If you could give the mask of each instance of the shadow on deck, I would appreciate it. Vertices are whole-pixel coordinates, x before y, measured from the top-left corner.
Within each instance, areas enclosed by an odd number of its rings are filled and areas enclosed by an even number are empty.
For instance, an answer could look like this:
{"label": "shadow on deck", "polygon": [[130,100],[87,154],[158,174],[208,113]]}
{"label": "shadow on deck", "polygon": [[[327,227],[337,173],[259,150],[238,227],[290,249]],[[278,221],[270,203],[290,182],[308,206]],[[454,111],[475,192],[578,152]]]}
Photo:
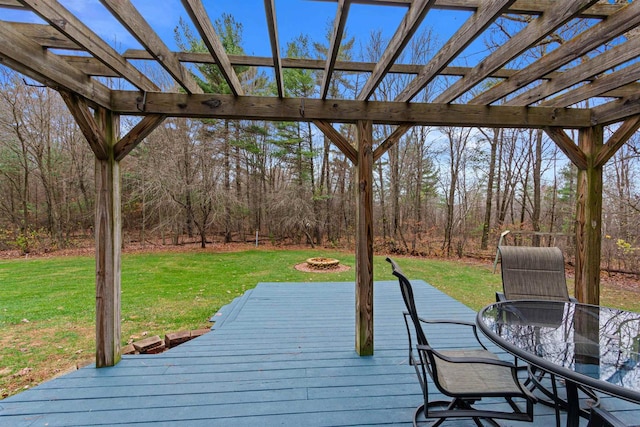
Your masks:
{"label": "shadow on deck", "polygon": [[[421,393],[412,367],[407,364],[407,342],[401,313],[403,309],[397,281],[375,283],[375,356],[359,357],[354,350],[354,283],[262,283],[214,315],[214,331],[161,354],[126,356],[116,367],[99,369],[88,367],[48,382],[0,402],[0,426],[88,426],[92,425],[215,426],[335,426],[410,425],[414,409],[421,402]],[[423,317],[454,318],[474,321],[475,312],[423,282],[414,280],[417,303]],[[604,399],[603,406],[609,409],[618,409],[617,415],[629,422],[640,417],[635,407],[616,399]],[[546,426],[554,424],[553,411],[537,404],[535,423],[501,422],[507,426]],[[468,341],[443,329],[440,336],[449,346],[465,346]],[[449,421],[444,425],[457,426],[475,425],[470,419],[456,422]]]}

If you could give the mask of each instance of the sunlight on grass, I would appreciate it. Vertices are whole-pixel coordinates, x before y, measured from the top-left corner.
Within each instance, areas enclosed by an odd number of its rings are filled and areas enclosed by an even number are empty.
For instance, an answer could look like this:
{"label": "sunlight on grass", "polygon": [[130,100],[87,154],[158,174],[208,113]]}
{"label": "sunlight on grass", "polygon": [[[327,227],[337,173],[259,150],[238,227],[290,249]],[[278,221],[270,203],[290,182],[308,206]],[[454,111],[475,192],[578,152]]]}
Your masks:
{"label": "sunlight on grass", "polygon": [[[147,336],[210,327],[209,319],[219,309],[261,282],[355,282],[355,258],[353,254],[326,250],[289,250],[254,249],[238,252],[164,252],[122,255],[122,344]],[[0,396],[11,395],[66,370],[92,361],[95,348],[95,262],[92,257],[74,256],[0,261]],[[492,273],[492,261],[472,263],[460,261],[402,257],[398,261],[409,278],[423,280],[476,310],[495,300],[495,292],[501,289],[501,275]],[[352,269],[343,272],[313,273],[298,271],[293,267],[313,256],[336,258]],[[635,292],[602,288],[602,304],[638,311],[640,307]],[[374,260],[374,280],[396,281],[384,256],[376,256]]]}

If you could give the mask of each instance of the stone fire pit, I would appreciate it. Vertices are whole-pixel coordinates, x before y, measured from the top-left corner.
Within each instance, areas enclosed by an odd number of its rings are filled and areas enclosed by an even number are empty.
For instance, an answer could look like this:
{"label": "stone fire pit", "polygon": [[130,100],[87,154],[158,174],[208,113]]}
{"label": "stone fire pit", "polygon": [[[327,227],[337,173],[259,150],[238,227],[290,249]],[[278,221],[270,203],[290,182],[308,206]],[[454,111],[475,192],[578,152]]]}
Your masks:
{"label": "stone fire pit", "polygon": [[326,257],[313,257],[309,258],[303,263],[296,265],[295,268],[300,271],[311,272],[339,272],[348,270],[350,267],[340,264],[340,261],[337,259]]}

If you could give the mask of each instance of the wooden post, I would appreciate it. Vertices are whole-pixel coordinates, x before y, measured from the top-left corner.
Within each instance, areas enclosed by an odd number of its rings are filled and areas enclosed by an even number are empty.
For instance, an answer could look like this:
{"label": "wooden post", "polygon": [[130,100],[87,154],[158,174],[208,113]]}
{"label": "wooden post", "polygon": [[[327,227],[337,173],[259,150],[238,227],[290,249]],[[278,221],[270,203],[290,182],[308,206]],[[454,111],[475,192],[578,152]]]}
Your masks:
{"label": "wooden post", "polygon": [[581,302],[592,304],[599,304],[601,243],[602,194],[603,176],[602,166],[596,164],[596,158],[603,145],[603,128],[599,126],[587,128],[581,129],[579,135],[579,146],[586,156],[587,162],[587,168],[578,170],[576,223],[575,296]]}
{"label": "wooden post", "polygon": [[119,116],[104,109],[97,109],[96,120],[104,135],[107,159],[96,158],[95,169],[96,201],[95,224],[96,288],[96,367],[104,367],[116,365],[122,357],[120,344],[121,326],[120,322],[121,310],[121,206],[119,162],[114,158],[114,146],[118,140],[119,128]]}
{"label": "wooden post", "polygon": [[358,155],[357,169],[358,187],[356,226],[357,235],[356,240],[356,350],[360,356],[373,355],[374,347],[373,302],[373,197],[372,192],[373,176],[372,121],[357,121]]}

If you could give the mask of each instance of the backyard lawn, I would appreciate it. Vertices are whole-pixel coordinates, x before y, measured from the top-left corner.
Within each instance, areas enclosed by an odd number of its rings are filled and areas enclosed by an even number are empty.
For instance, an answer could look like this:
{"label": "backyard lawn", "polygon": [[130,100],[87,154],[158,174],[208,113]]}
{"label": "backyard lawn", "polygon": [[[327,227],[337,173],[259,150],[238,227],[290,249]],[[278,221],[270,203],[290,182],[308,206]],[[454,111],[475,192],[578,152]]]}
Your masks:
{"label": "backyard lawn", "polygon": [[[209,327],[209,319],[218,309],[260,282],[294,282],[353,281],[355,276],[354,255],[350,253],[324,250],[288,250],[258,249],[217,252],[213,249],[200,251],[134,253],[122,255],[122,344],[148,336]],[[0,260],[0,399],[12,395],[54,376],[94,361],[95,283],[94,258],[90,256],[61,256],[57,257]],[[403,257],[397,259],[408,276],[424,280],[476,310],[493,301],[495,292],[501,288],[500,274],[492,274],[492,261],[441,260]],[[640,302],[633,287],[603,285],[602,304],[640,311]],[[331,257],[350,267],[349,271],[321,273],[299,271],[293,267],[311,257]],[[383,255],[374,258],[374,280],[395,280]]]}

